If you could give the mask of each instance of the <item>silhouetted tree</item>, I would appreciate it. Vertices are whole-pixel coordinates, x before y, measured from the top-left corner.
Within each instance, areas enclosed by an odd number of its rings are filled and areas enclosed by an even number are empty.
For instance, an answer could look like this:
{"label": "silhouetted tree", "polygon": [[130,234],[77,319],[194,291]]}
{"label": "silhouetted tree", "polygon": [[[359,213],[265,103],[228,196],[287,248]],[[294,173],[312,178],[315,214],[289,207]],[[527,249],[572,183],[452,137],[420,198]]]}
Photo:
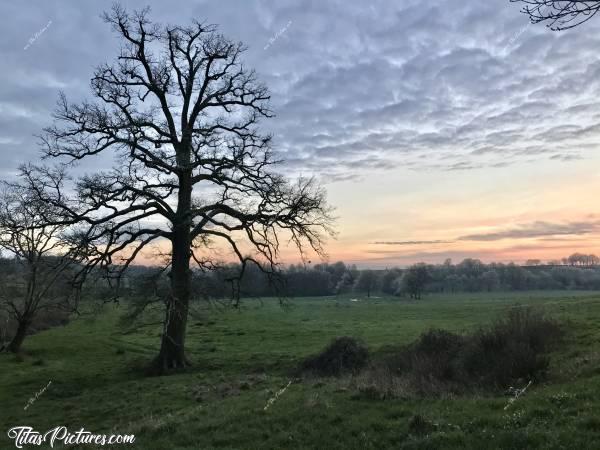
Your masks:
{"label": "silhouetted tree", "polygon": [[357,275],[356,270],[349,269],[342,275],[339,281],[336,286],[335,290],[336,294],[340,294],[345,293],[351,290],[355,283]]}
{"label": "silhouetted tree", "polygon": [[539,259],[528,259],[525,263],[526,266],[537,266],[541,265],[542,261]]}
{"label": "silhouetted tree", "polygon": [[588,21],[597,14],[600,9],[600,1],[574,0],[575,1],[553,0],[509,0],[512,2],[517,2],[525,4],[522,11],[529,16],[532,23],[546,22],[549,28],[556,31],[569,29]]}
{"label": "silhouetted tree", "polygon": [[497,289],[500,284],[500,278],[498,274],[495,270],[487,270],[481,275],[481,279],[483,284],[484,289],[490,292]]}
{"label": "silhouetted tree", "polygon": [[59,309],[73,310],[76,306],[77,292],[68,283],[72,282],[71,273],[77,274],[77,261],[81,256],[76,241],[67,235],[66,225],[48,224],[45,219],[58,220],[60,211],[48,204],[43,202],[26,186],[20,184],[2,182],[0,194],[0,249],[13,256],[13,260],[16,271],[10,276],[3,275],[0,287],[0,310],[5,311],[16,324],[16,330],[6,350],[18,353],[33,321],[40,312]]}
{"label": "silhouetted tree", "polygon": [[121,52],[115,64],[99,65],[91,82],[96,101],[71,104],[62,95],[55,116],[57,124],[47,129],[43,140],[45,155],[75,161],[110,151],[118,159],[114,169],[80,178],[75,185],[75,196],[68,196],[64,187],[65,179],[54,171],[26,168],[24,174],[39,191],[40,198],[60,207],[76,222],[89,224],[89,241],[95,244],[96,256],[93,264],[107,266],[117,263],[119,272],[126,269],[140,252],[152,243],[168,242],[171,291],[167,301],[160,352],[153,363],[158,373],[186,366],[185,337],[191,287],[190,264],[193,259],[201,268],[212,269],[215,262],[210,243],[221,242],[240,261],[240,278],[247,264],[253,263],[273,273],[277,271],[281,232],[302,252],[308,247],[321,254],[324,236],[331,233],[331,221],[323,190],[312,180],[301,179],[292,184],[271,169],[276,162],[272,156],[270,136],[261,135],[256,127],[260,117],[271,117],[268,91],[240,61],[244,47],[218,34],[215,27],[196,22],[187,27],[154,25],[148,18],[148,9],[130,14],[116,5],[104,18],[122,40]]}
{"label": "silhouetted tree", "polygon": [[366,292],[369,299],[372,292],[376,287],[378,280],[377,273],[372,270],[362,270],[358,276],[354,284],[354,289],[359,292]]}
{"label": "silhouetted tree", "polygon": [[404,273],[401,279],[401,290],[409,294],[411,298],[420,299],[422,294],[429,279],[429,274],[427,266],[424,264],[416,264],[407,269]]}
{"label": "silhouetted tree", "polygon": [[331,293],[335,293],[336,287],[343,275],[347,270],[346,266],[343,262],[339,261],[333,264],[324,263],[315,265],[314,269],[323,271],[329,274],[329,284],[328,295]]}
{"label": "silhouetted tree", "polygon": [[593,254],[588,254],[574,253],[567,258],[568,265],[595,266],[600,262],[600,258]]}
{"label": "silhouetted tree", "polygon": [[395,281],[402,275],[399,269],[387,269],[383,274],[380,281],[381,285],[381,291],[386,294],[390,294],[390,295],[395,293],[396,285]]}

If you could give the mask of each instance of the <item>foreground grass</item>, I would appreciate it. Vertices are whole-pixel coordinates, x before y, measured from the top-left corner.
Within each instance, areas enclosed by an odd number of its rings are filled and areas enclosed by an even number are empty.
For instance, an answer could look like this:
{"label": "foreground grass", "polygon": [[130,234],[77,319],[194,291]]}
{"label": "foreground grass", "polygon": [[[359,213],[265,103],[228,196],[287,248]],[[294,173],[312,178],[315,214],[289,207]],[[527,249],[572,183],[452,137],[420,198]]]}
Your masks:
{"label": "foreground grass", "polygon": [[[0,448],[15,448],[5,433],[12,426],[28,425],[41,432],[63,424],[73,431],[82,427],[96,433],[135,433],[136,443],[128,448],[153,449],[184,449],[325,448],[330,449],[443,448],[596,448],[600,437],[600,357],[597,347],[600,337],[600,293],[553,293],[432,296],[417,302],[383,298],[353,300],[332,298],[297,299],[284,309],[274,300],[246,301],[241,311],[204,309],[189,321],[188,350],[195,367],[185,373],[166,377],[145,377],[141,371],[158,349],[160,326],[149,326],[127,334],[116,324],[124,307],[107,306],[100,315],[80,318],[61,328],[52,329],[29,338],[25,343],[26,353],[22,360],[10,355],[0,355]],[[551,379],[543,385],[534,385],[506,411],[507,397],[502,395],[374,400],[358,395],[343,381],[295,382],[265,411],[268,400],[289,382],[289,374],[302,358],[321,349],[335,336],[350,335],[364,339],[374,351],[386,345],[410,342],[430,327],[465,332],[490,321],[516,304],[543,305],[547,312],[570,326],[565,345],[552,357]],[[409,426],[419,414],[429,423],[423,430]],[[28,399],[51,382],[46,391],[25,410]]]}

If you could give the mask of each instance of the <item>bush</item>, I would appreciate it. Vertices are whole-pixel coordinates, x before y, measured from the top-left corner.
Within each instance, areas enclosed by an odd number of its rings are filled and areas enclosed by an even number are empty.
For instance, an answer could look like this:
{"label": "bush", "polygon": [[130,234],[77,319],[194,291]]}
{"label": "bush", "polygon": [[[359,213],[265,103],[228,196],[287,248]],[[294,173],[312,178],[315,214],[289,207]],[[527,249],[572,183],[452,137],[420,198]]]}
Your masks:
{"label": "bush", "polygon": [[[465,344],[465,337],[445,330],[437,329],[432,329],[422,334],[414,343],[400,348],[389,348],[382,351],[383,357],[372,364],[369,370],[369,377],[378,380],[376,384],[386,391],[385,396],[389,396],[390,392],[389,386],[408,385],[411,391],[430,394],[439,390],[448,391],[448,384],[462,377],[461,370],[458,364],[459,359],[458,355]],[[379,382],[383,379],[378,374],[387,372],[384,368],[395,377],[401,377],[405,379],[400,383],[396,380],[386,380],[385,386]],[[440,388],[440,383],[445,385]]]}
{"label": "bush", "polygon": [[64,326],[68,324],[70,315],[69,311],[62,309],[45,309],[38,312],[33,320],[29,334],[33,334],[60,326]]}
{"label": "bush", "polygon": [[463,352],[463,364],[466,374],[480,384],[492,384],[497,387],[507,387],[512,381],[523,380],[538,380],[546,374],[549,364],[549,359],[546,353],[554,343],[562,337],[562,331],[559,325],[554,321],[545,317],[541,311],[537,311],[530,308],[512,308],[505,318],[498,321],[488,329],[481,329],[470,337],[468,344]]}
{"label": "bush", "polygon": [[[69,320],[69,312],[62,309],[41,309],[35,316],[28,330],[27,334],[30,335],[56,327],[68,324]],[[17,322],[5,313],[0,313],[0,350],[3,344],[8,345],[17,329]]]}
{"label": "bush", "polygon": [[362,369],[367,365],[369,358],[368,348],[360,341],[352,337],[340,337],[335,339],[320,353],[304,360],[300,367],[300,373],[322,376],[333,376],[337,377],[349,373],[356,373]]}
{"label": "bush", "polygon": [[371,397],[378,396],[384,398],[408,391],[415,393],[433,395],[448,393],[459,393],[471,390],[484,390],[503,389],[520,382],[538,381],[545,376],[549,365],[548,350],[562,337],[562,330],[556,322],[547,318],[539,311],[528,308],[513,308],[505,317],[486,328],[482,328],[472,334],[460,335],[444,330],[430,330],[424,333],[413,343],[399,349],[388,349],[380,359],[372,364],[356,381],[359,391],[369,390]]}
{"label": "bush", "polygon": [[457,355],[463,347],[465,339],[461,336],[444,330],[431,330],[422,334],[414,345],[410,347],[407,352],[411,361],[411,367],[424,375],[428,374],[430,378],[442,380],[451,380],[456,378],[460,371],[456,364]]}
{"label": "bush", "polygon": [[[452,385],[463,382],[463,371],[460,365],[460,353],[465,348],[466,337],[442,329],[432,329],[422,334],[414,343],[400,348],[387,349],[383,358],[372,365],[369,372],[374,374],[382,371],[381,366],[388,367],[390,372],[396,377],[404,378],[403,382],[392,381],[387,384],[408,386],[407,390],[421,394],[435,394],[450,391],[460,391],[461,389]],[[387,397],[390,392],[386,392]]]}

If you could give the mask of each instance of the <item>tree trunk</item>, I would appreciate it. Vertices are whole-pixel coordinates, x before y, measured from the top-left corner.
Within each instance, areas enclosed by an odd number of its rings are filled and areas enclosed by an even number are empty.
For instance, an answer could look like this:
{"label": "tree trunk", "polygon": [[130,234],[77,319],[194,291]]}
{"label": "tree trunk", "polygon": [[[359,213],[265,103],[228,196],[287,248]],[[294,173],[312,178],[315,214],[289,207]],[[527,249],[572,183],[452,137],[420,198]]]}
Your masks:
{"label": "tree trunk", "polygon": [[23,320],[19,320],[16,332],[13,338],[7,348],[8,351],[14,353],[18,353],[20,350],[27,333],[30,324],[30,320],[26,319],[21,319]]}
{"label": "tree trunk", "polygon": [[168,300],[159,356],[154,360],[154,368],[159,375],[171,370],[187,367],[189,363],[185,355],[185,340],[190,294],[190,262],[189,229],[186,237],[184,233],[175,232],[172,244],[172,268],[170,276],[171,294]]}
{"label": "tree trunk", "polygon": [[18,324],[17,329],[13,338],[7,347],[7,351],[18,354],[24,341],[32,321],[37,305],[34,303],[37,280],[37,265],[28,259],[29,271],[26,278],[27,282],[27,288],[24,313],[17,320]]}
{"label": "tree trunk", "polygon": [[151,371],[156,374],[163,374],[175,369],[183,368],[190,365],[185,355],[185,339],[191,288],[190,260],[191,256],[191,225],[190,216],[192,187],[191,182],[191,173],[186,173],[180,176],[180,186],[178,198],[177,222],[173,224],[172,237],[172,260],[170,278],[171,294],[167,304],[166,313],[161,343],[161,349],[152,366]]}

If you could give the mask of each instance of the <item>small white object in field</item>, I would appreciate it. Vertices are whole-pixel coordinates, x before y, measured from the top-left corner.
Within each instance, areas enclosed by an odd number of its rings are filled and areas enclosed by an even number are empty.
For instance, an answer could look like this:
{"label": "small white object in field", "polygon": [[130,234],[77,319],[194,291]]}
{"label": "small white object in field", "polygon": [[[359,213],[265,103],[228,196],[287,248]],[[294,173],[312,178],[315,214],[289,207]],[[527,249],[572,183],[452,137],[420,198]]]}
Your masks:
{"label": "small white object in field", "polygon": [[356,299],[350,299],[351,302],[357,302],[360,300]]}

